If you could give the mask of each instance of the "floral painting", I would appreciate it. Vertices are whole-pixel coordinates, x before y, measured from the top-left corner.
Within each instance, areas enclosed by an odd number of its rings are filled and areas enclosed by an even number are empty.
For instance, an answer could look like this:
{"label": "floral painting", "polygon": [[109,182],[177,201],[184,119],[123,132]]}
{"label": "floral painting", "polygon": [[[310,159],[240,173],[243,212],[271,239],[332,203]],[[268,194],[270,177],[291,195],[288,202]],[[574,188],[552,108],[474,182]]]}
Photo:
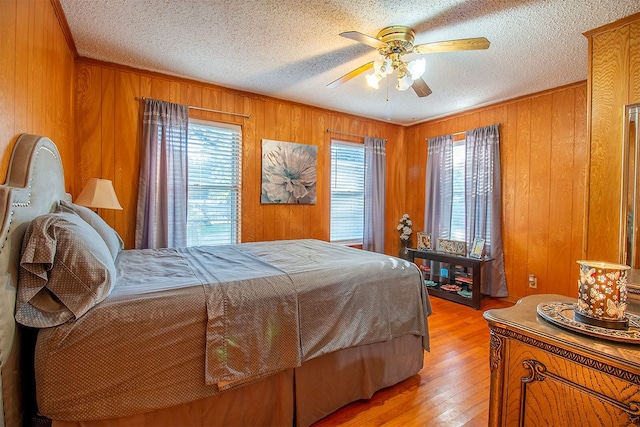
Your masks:
{"label": "floral painting", "polygon": [[316,172],[317,146],[313,145],[301,144],[262,139],[262,176],[261,203],[270,204],[316,204]]}

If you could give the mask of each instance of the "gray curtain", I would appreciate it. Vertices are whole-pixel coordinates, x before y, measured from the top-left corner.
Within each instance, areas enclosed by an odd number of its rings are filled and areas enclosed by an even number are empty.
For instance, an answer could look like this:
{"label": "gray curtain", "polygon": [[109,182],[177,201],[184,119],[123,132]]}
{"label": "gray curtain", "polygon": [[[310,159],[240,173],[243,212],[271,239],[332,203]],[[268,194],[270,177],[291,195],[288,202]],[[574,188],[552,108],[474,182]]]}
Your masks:
{"label": "gray curtain", "polygon": [[426,172],[424,231],[432,234],[431,242],[434,246],[438,238],[449,238],[452,212],[453,190],[453,135],[445,135],[428,139],[428,154]]}
{"label": "gray curtain", "polygon": [[188,106],[150,99],[146,99],[143,123],[143,137],[141,155],[135,243],[136,249],[147,248],[180,247],[187,245],[187,148]]}
{"label": "gray curtain", "polygon": [[363,249],[380,253],[384,253],[385,215],[385,194],[386,172],[386,163],[385,140],[380,138],[364,137],[365,156],[364,184],[365,190],[364,219],[363,244]]}
{"label": "gray curtain", "polygon": [[489,274],[483,282],[482,293],[495,297],[504,297],[508,295],[504,267],[504,257],[502,235],[501,174],[500,167],[499,128],[498,124],[472,130],[466,132],[465,149],[466,154],[465,187],[466,212],[465,217],[465,230],[469,246],[475,237],[485,239],[485,253],[494,259],[488,265]]}

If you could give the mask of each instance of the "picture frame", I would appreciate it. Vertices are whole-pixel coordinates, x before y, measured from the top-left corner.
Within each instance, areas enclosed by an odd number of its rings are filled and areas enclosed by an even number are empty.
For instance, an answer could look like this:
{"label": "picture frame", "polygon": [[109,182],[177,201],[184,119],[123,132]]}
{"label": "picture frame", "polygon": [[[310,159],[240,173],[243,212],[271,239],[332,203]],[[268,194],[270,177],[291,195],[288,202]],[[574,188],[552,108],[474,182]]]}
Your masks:
{"label": "picture frame", "polygon": [[431,250],[432,248],[431,237],[431,233],[419,232],[417,234],[417,249],[420,250]]}
{"label": "picture frame", "polygon": [[468,256],[472,258],[477,258],[479,259],[483,257],[484,253],[485,239],[479,238],[474,238],[471,251]]}
{"label": "picture frame", "polygon": [[261,204],[316,204],[317,153],[318,146],[314,145],[280,141],[266,139],[262,139]]}
{"label": "picture frame", "polygon": [[437,238],[437,251],[440,252],[462,256],[466,256],[466,242],[446,239]]}

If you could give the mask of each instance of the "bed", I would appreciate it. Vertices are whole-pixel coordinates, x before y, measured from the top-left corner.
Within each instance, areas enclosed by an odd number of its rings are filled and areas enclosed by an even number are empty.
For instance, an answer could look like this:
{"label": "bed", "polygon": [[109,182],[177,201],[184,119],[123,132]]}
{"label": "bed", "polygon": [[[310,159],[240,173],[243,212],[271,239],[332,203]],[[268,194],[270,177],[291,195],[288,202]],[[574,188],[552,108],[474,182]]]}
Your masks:
{"label": "bed", "polygon": [[427,317],[432,309],[417,266],[404,260],[311,239],[248,243],[218,247],[198,247],[151,250],[124,250],[118,235],[91,210],[74,205],[66,193],[60,156],[53,142],[46,137],[24,134],[15,143],[4,186],[0,186],[0,207],[2,214],[0,260],[0,355],[4,425],[27,425],[33,422],[57,425],[258,425],[307,426],[352,401],[370,397],[374,392],[416,374],[422,368],[424,351],[429,349]]}

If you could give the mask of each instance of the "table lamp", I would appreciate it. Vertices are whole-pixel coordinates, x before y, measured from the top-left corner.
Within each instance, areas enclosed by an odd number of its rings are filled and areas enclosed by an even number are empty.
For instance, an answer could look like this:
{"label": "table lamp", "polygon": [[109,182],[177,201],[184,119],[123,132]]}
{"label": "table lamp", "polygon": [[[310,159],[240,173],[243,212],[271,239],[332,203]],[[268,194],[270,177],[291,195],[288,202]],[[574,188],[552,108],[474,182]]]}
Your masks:
{"label": "table lamp", "polygon": [[114,209],[119,210],[123,209],[118,200],[111,180],[96,178],[90,178],[77,198],[74,202],[75,204],[91,208]]}
{"label": "table lamp", "polygon": [[580,260],[576,262],[580,265],[580,277],[578,281],[579,290],[578,302],[574,314],[575,320],[595,326],[611,329],[628,329],[628,320],[625,315],[627,304],[627,293],[626,284],[627,272],[630,266],[600,261]]}

